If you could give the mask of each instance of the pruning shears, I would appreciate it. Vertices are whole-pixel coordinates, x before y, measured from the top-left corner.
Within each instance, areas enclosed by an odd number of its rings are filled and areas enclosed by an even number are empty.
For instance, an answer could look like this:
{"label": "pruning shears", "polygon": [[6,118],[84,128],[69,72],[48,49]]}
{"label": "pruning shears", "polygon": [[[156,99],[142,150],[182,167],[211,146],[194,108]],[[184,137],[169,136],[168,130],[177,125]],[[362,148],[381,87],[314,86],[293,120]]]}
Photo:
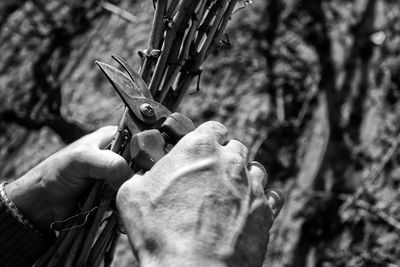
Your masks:
{"label": "pruning shears", "polygon": [[124,103],[127,108],[119,126],[118,132],[111,146],[111,150],[122,155],[131,166],[132,170],[148,170],[160,159],[167,153],[170,148],[174,145],[185,135],[195,129],[194,125],[190,119],[180,113],[173,113],[160,103],[154,100],[146,83],[137,72],[132,69],[124,59],[118,56],[112,56],[128,74],[126,74],[114,67],[102,62],[96,62]]}

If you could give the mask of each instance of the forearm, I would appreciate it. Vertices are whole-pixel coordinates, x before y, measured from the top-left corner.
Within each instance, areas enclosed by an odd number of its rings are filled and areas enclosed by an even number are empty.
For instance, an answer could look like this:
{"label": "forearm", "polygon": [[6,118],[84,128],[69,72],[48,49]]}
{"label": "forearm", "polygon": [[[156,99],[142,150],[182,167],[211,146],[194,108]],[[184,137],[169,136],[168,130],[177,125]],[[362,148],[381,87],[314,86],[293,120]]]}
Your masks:
{"label": "forearm", "polygon": [[187,255],[183,255],[179,257],[180,256],[174,255],[176,256],[157,258],[155,257],[142,259],[140,262],[140,267],[155,267],[164,266],[187,267],[198,267],[202,266],[213,267],[227,267],[227,265],[220,261],[197,256],[191,257]]}

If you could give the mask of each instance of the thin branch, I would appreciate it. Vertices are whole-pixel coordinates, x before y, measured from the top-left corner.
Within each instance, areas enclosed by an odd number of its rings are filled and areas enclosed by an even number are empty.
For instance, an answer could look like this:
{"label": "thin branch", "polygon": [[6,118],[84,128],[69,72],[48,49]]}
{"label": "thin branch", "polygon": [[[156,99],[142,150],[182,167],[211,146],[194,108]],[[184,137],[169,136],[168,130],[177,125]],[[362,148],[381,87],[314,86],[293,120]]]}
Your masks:
{"label": "thin branch", "polygon": [[159,99],[160,103],[162,103],[167,95],[171,87],[177,78],[178,74],[182,70],[183,66],[189,59],[189,53],[191,44],[198,28],[200,22],[200,18],[202,18],[206,9],[206,5],[209,1],[202,1],[199,9],[192,19],[191,26],[189,31],[182,46],[182,51],[180,55],[179,60],[176,64],[172,65],[168,68],[173,69],[166,77],[166,80],[163,85]]}
{"label": "thin branch", "polygon": [[181,12],[177,13],[176,17],[173,20],[169,28],[167,28],[165,40],[162,48],[162,52],[161,56],[158,60],[155,69],[154,74],[151,80],[149,87],[152,95],[155,95],[160,85],[169,55],[171,51],[173,43],[180,28],[185,25],[185,21],[187,23],[194,10],[196,6],[196,1],[182,1],[180,6]]}
{"label": "thin branch", "polygon": [[103,4],[102,2],[102,8],[116,15],[129,22],[133,23],[137,22],[137,17],[133,15],[133,14],[122,9],[108,2],[104,2]]}
{"label": "thin branch", "polygon": [[144,58],[141,68],[140,73],[144,81],[148,84],[150,83],[152,77],[153,69],[154,65],[156,64],[161,52],[161,48],[163,39],[163,35],[165,30],[164,16],[166,11],[167,5],[167,0],[160,0],[156,2],[155,16],[154,14],[153,20],[151,34],[148,48],[146,50],[143,54]]}
{"label": "thin branch", "polygon": [[389,225],[396,229],[396,230],[400,232],[400,221],[399,221],[384,211],[374,206],[373,206],[366,202],[362,200],[357,200],[355,203],[356,206],[365,210],[374,215],[378,217]]}
{"label": "thin branch", "polygon": [[250,149],[249,156],[249,162],[253,161],[254,160],[256,155],[259,151],[261,147],[264,143],[268,136],[267,131],[263,130],[264,131],[259,131],[260,133],[258,137],[254,142]]}

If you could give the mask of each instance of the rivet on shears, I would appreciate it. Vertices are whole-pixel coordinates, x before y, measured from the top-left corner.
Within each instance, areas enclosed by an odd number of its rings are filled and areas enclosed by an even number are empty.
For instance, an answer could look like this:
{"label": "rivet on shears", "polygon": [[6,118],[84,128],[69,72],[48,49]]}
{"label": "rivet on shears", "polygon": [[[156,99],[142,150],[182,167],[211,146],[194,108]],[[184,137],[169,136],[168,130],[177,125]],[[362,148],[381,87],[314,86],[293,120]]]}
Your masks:
{"label": "rivet on shears", "polygon": [[149,117],[153,117],[155,116],[155,112],[153,107],[149,104],[147,103],[145,103],[140,106],[140,110],[143,116],[147,117],[151,118]]}

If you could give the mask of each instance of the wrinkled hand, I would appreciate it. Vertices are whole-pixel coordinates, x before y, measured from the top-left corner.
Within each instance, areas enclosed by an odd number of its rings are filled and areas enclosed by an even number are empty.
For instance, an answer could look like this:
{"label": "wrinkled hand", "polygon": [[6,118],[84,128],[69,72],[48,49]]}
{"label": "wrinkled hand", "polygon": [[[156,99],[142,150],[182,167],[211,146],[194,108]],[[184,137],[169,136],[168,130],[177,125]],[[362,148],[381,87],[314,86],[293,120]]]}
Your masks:
{"label": "wrinkled hand", "polygon": [[63,220],[72,215],[83,192],[93,183],[94,179],[105,179],[107,183],[116,188],[132,175],[129,166],[123,158],[110,150],[100,150],[106,147],[111,141],[118,127],[108,126],[100,129],[80,139],[49,157],[22,177],[6,186],[5,190],[8,197],[12,200],[25,216],[29,219],[39,228],[47,231],[52,221]]}
{"label": "wrinkled hand", "polygon": [[261,164],[255,162],[248,164],[247,159],[248,150],[241,142],[234,140],[227,141],[227,130],[221,123],[209,122],[200,126],[194,131],[185,136],[176,146],[149,171],[142,175],[136,175],[122,185],[117,195],[117,205],[124,225],[134,249],[138,256],[142,266],[261,266],[267,249],[269,230],[283,203],[283,195],[276,191],[270,191],[265,194],[263,189],[267,181],[266,173]]}

